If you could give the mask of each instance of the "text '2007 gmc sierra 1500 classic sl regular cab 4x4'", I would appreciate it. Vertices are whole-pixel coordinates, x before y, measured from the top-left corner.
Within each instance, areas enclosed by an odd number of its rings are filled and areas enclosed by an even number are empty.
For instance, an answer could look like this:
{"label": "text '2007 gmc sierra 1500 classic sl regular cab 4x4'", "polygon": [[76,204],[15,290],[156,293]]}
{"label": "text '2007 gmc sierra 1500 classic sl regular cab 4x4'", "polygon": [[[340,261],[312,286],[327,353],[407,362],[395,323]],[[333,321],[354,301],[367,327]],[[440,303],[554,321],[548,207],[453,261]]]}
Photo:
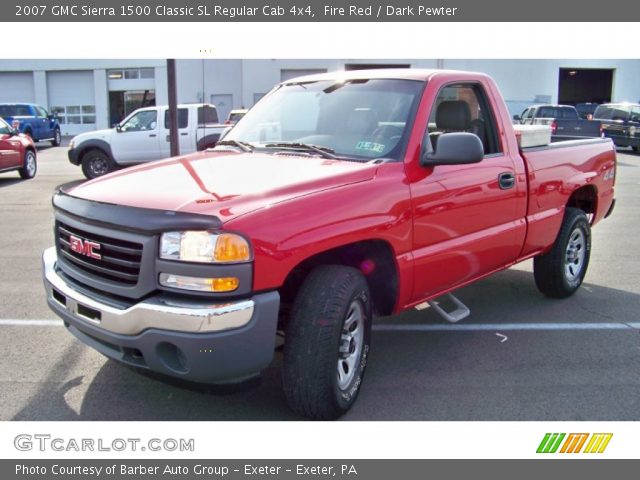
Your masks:
{"label": "text '2007 gmc sierra 1500 classic sl regular cab 4x4'", "polygon": [[75,336],[108,357],[130,365],[197,382],[222,383],[252,378],[271,363],[278,335],[284,335],[283,384],[290,407],[309,418],[332,419],[346,412],[356,400],[369,358],[372,316],[392,314],[430,302],[449,321],[461,320],[469,311],[454,296],[455,311],[443,311],[437,297],[533,256],[535,283],[546,296],[568,297],[581,285],[589,262],[592,226],[610,214],[614,204],[615,151],[610,139],[567,141],[525,149],[524,134],[516,135],[508,111],[493,80],[479,73],[414,70],[369,70],[307,76],[281,83],[255,105],[213,150],[134,167],[55,193],[53,200],[55,215],[55,246],[43,252],[43,270],[48,303]]}

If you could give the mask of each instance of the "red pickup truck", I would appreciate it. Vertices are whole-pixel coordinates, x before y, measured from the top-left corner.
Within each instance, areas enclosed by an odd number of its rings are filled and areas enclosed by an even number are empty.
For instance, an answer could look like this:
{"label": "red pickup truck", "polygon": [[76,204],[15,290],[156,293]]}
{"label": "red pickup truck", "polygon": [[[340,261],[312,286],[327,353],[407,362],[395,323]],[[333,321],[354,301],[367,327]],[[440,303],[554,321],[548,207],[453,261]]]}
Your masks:
{"label": "red pickup truck", "polygon": [[559,298],[570,296],[581,285],[589,262],[592,226],[610,214],[614,206],[615,150],[609,138],[568,141],[526,148],[520,147],[506,107],[492,78],[478,73],[419,70],[372,70],[322,74],[290,80],[276,86],[212,150],[129,168],[54,194],[55,246],[43,252],[43,271],[48,303],[76,337],[107,356],[130,365],[197,382],[222,383],[252,378],[271,363],[279,336],[284,339],[283,385],[290,407],[309,418],[332,419],[346,412],[356,400],[371,350],[371,326],[374,315],[389,315],[430,302],[451,322],[469,314],[454,296],[455,311],[444,311],[438,297],[533,256],[535,282],[544,295]]}

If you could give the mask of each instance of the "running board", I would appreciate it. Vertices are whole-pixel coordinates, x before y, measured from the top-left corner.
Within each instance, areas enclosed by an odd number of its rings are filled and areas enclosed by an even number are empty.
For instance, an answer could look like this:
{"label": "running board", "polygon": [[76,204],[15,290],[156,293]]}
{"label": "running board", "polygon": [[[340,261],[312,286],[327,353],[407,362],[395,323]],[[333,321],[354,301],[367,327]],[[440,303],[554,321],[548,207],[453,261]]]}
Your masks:
{"label": "running board", "polygon": [[[414,308],[421,310],[427,307],[427,304],[433,308],[442,318],[451,323],[456,323],[470,315],[470,309],[452,294],[449,293],[435,299],[419,305]],[[446,299],[455,305],[455,309],[447,312],[441,305],[442,299]]]}

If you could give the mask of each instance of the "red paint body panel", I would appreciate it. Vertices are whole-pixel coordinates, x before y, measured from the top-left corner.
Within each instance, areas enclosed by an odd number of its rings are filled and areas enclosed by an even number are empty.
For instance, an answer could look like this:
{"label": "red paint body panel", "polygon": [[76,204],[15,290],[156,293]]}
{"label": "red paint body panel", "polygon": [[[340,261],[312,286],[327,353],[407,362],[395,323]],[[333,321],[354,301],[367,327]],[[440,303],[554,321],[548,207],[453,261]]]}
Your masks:
{"label": "red paint body panel", "polygon": [[24,163],[26,149],[30,149],[36,152],[36,148],[34,142],[27,136],[22,134],[18,135],[0,134],[0,172],[21,168]]}
{"label": "red paint body panel", "polygon": [[[597,223],[607,212],[613,199],[615,151],[611,142],[584,143],[519,152],[508,111],[494,81],[482,74],[445,71],[388,71],[345,72],[308,77],[312,79],[326,79],[341,75],[366,78],[408,78],[427,82],[413,125],[403,162],[375,164],[328,160],[307,156],[220,152],[207,152],[135,167],[100,178],[73,189],[69,194],[103,202],[216,215],[222,220],[224,229],[241,232],[251,239],[255,254],[253,290],[278,289],[295,266],[317,253],[356,242],[375,239],[387,242],[394,253],[399,280],[396,312],[483,277],[549,248],[556,238],[569,197],[579,188],[592,185],[597,194],[597,209],[592,222]],[[419,157],[429,115],[440,89],[450,83],[473,82],[483,86],[498,124],[501,154],[491,155],[478,164],[425,168],[419,165]],[[514,188],[503,190],[498,186],[498,174],[512,172],[517,179]]]}

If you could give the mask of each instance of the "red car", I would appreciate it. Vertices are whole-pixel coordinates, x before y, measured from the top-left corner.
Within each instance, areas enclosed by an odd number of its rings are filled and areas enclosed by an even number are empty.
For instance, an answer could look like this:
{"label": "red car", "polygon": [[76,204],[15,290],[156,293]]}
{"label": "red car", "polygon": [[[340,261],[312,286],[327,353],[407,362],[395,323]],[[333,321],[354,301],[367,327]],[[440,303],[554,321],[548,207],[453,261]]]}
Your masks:
{"label": "red car", "polygon": [[1,118],[0,119],[0,173],[17,170],[21,178],[28,179],[35,177],[37,170],[37,160],[35,144],[32,139],[27,136],[20,133]]}

